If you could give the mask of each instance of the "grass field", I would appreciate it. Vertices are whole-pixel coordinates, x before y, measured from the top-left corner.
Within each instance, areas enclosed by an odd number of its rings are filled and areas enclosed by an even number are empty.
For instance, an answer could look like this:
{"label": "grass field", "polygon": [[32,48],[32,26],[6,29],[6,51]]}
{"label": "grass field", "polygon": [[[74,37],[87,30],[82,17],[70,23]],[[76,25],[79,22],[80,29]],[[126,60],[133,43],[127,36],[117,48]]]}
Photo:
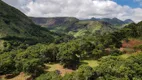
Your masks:
{"label": "grass field", "polygon": [[133,54],[124,54],[120,55],[120,57],[125,59],[131,56]]}
{"label": "grass field", "polygon": [[99,65],[97,60],[82,60],[81,63],[81,65],[84,65],[85,64],[93,68],[94,67],[95,67]]}

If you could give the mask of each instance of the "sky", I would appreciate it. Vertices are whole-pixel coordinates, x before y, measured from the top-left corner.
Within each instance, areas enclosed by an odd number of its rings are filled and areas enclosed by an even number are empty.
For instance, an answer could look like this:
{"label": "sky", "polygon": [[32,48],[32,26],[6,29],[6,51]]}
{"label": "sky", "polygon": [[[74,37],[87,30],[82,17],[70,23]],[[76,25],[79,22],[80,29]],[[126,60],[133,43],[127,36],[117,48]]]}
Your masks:
{"label": "sky", "polygon": [[88,19],[93,17],[98,18],[114,18],[114,17],[118,18],[122,20],[131,19],[136,22],[142,21],[142,0],[3,0],[3,1],[12,6],[18,9],[24,13],[28,16],[37,17],[76,17],[80,19]]}

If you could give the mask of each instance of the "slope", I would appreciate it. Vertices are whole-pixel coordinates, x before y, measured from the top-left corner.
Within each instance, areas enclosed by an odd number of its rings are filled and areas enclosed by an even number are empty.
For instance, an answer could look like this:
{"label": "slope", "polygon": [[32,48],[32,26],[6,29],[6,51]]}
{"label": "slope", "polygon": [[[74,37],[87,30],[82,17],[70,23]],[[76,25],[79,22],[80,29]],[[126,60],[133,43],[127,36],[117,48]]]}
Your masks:
{"label": "slope", "polygon": [[53,31],[59,33],[57,32],[62,33],[68,32],[68,30],[67,29],[74,26],[75,23],[79,21],[77,18],[69,17],[59,17],[47,18],[43,18],[41,17],[37,18],[31,17],[31,18],[35,24],[41,25],[41,26]]}
{"label": "slope", "polygon": [[103,21],[111,24],[116,27],[120,27],[123,28],[121,27],[127,24],[133,23],[135,22],[130,19],[125,19],[127,20],[123,21],[117,18],[111,18],[113,19],[107,18],[94,18],[94,17],[90,19],[87,20],[99,21]]}
{"label": "slope", "polygon": [[41,27],[34,24],[28,17],[18,10],[12,7],[0,0],[0,38],[3,39],[11,37],[26,38],[28,38],[40,41],[41,40],[44,38],[45,41],[49,41],[53,40],[53,34],[47,30]]}

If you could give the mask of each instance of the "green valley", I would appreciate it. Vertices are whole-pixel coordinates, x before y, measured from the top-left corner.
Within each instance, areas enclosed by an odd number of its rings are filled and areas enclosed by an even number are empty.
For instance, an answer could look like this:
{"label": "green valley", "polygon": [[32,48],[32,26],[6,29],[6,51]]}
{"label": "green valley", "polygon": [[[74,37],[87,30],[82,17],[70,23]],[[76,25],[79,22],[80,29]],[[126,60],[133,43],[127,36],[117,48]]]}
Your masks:
{"label": "green valley", "polygon": [[76,18],[72,17],[53,17],[45,18],[41,17],[37,18],[33,17],[28,17],[19,10],[12,7],[0,0],[0,80],[141,80],[142,78],[142,21],[138,23],[134,23],[131,20],[121,21],[115,18],[111,19],[101,19],[97,20],[93,18],[89,19],[80,20]]}

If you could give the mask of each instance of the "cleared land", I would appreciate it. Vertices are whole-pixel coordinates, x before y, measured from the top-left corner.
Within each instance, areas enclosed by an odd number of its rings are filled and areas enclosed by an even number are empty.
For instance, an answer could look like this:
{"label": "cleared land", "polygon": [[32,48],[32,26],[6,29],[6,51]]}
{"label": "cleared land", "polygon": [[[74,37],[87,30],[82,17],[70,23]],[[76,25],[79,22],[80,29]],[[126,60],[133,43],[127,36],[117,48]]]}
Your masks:
{"label": "cleared land", "polygon": [[122,48],[121,46],[120,51],[124,51],[122,52],[129,54],[133,53],[140,52],[140,51],[134,49],[135,46],[142,45],[142,40],[135,39],[131,39],[128,41],[123,41],[122,44]]}
{"label": "cleared land", "polygon": [[8,74],[10,75],[6,75],[0,76],[0,80],[32,80],[32,78],[24,73],[22,71],[20,74],[10,79],[6,79],[6,77],[11,76],[13,75]]}
{"label": "cleared land", "polygon": [[46,67],[48,67],[44,70],[47,71],[59,71],[60,75],[63,76],[68,73],[71,73],[75,70],[64,68],[63,65],[56,63],[54,64],[45,64]]}

